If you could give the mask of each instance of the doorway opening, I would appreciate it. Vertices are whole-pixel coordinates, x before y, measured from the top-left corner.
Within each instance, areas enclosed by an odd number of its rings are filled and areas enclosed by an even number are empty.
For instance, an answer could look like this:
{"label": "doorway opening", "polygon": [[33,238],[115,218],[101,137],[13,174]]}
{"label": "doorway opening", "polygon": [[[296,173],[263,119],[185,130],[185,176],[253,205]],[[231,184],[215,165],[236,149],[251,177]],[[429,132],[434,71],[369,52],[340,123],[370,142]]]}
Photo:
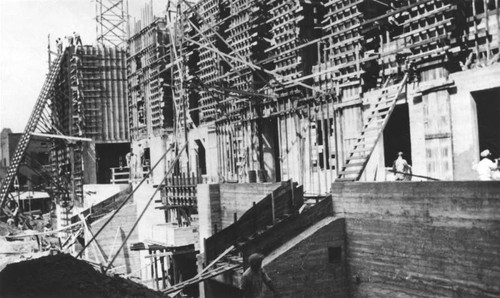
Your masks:
{"label": "doorway opening", "polygon": [[383,132],[385,165],[387,167],[392,167],[394,161],[398,156],[398,152],[403,152],[403,157],[411,166],[412,162],[411,144],[408,103],[398,104],[390,116],[389,120]]}
{"label": "doorway opening", "polygon": [[281,181],[280,155],[279,140],[278,126],[278,122],[276,118],[266,118],[262,120],[261,148],[262,152],[261,168],[266,174],[266,178],[262,181],[273,182],[277,182]]}
{"label": "doorway opening", "polygon": [[477,119],[478,126],[479,148],[480,152],[484,150],[489,149],[493,157],[496,158],[500,156],[500,88],[489,89],[471,93],[476,103]]}
{"label": "doorway opening", "polygon": [[207,174],[206,159],[206,154],[205,149],[201,140],[195,140],[196,143],[198,148],[197,153],[198,153],[197,157],[198,157],[197,163],[198,161],[198,166],[199,174],[201,175],[205,175]]}
{"label": "doorway opening", "polygon": [[113,144],[96,144],[97,168],[97,183],[101,184],[105,184],[110,183],[111,179],[111,168],[123,166],[126,166],[125,155],[130,151],[130,147],[129,143],[115,143]]}

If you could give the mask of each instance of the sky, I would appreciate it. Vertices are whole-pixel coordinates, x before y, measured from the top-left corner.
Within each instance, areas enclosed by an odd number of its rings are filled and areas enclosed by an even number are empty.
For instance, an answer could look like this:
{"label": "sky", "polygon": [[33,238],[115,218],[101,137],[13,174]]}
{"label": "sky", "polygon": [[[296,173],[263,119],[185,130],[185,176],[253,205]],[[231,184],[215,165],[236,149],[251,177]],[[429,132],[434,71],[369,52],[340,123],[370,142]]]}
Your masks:
{"label": "sky", "polygon": [[[95,10],[96,4],[95,0],[0,0],[0,129],[9,128],[14,132],[23,132],[42,86],[48,70],[48,55],[47,51],[48,37],[50,33],[51,47],[55,51],[55,38],[71,35],[75,31],[80,34],[83,44],[95,44],[96,34]],[[140,10],[146,2],[151,4],[152,0],[129,0],[129,13],[132,18],[140,15]],[[155,0],[153,6],[157,15],[161,5],[166,4],[166,0]]]}

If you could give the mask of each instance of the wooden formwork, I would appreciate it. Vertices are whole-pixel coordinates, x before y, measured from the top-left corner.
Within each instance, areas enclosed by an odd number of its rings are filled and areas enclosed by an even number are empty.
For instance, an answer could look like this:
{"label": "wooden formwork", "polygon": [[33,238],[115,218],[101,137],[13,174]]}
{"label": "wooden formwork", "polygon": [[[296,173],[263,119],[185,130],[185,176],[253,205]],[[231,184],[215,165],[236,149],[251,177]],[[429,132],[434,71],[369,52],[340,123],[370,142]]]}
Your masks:
{"label": "wooden formwork", "polygon": [[128,72],[129,104],[129,118],[131,135],[134,140],[141,139],[151,134],[157,135],[161,135],[165,129],[173,128],[172,86],[168,83],[171,77],[171,67],[168,68],[164,67],[172,61],[171,52],[168,43],[166,24],[166,18],[154,18],[152,14],[147,12],[148,16],[145,22],[149,19],[152,23],[141,24],[140,20],[135,23],[133,35],[128,39],[129,51],[129,55],[127,59]]}
{"label": "wooden formwork", "polygon": [[[218,176],[230,181],[249,181],[251,174],[268,171],[268,180],[295,178],[313,192],[327,192],[329,185],[345,162],[345,155],[358,140],[363,126],[369,117],[367,113],[380,96],[384,86],[396,85],[407,71],[409,84],[417,82],[429,93],[450,88],[453,84],[441,84],[443,88],[429,92],[426,84],[436,87],[435,80],[445,80],[450,73],[496,62],[499,42],[498,33],[499,8],[491,1],[410,0],[382,1],[348,0],[304,1],[204,0],[180,10],[172,30],[170,43],[175,51],[168,63],[172,64],[171,83],[177,126],[188,130],[200,124],[209,126],[217,135]],[[434,104],[426,98],[447,100],[441,91],[440,95],[426,94],[423,101],[425,106]],[[400,99],[407,93],[405,88]]]}
{"label": "wooden formwork", "polygon": [[[63,66],[57,79],[52,104],[52,119],[53,125],[57,132],[67,136],[91,138],[96,144],[121,143],[129,141],[126,93],[125,62],[125,51],[112,48],[107,48],[88,46],[68,47],[63,54]],[[83,203],[83,183],[96,183],[96,175],[95,166],[96,162],[94,145],[85,144],[80,142],[72,144],[59,140],[54,142],[51,152],[51,163],[53,175],[62,177],[67,185],[68,192],[66,196],[72,192],[71,179],[74,183],[75,197],[75,203]]]}

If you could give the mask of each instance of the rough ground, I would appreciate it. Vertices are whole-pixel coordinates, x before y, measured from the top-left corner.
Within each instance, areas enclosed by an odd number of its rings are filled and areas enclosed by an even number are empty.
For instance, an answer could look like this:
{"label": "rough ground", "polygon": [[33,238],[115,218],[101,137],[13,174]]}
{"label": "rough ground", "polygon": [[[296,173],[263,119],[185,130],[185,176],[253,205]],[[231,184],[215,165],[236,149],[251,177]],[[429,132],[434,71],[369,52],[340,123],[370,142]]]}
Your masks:
{"label": "rough ground", "polygon": [[112,277],[102,274],[94,269],[91,265],[83,261],[77,259],[67,254],[60,254],[56,255],[51,255],[31,260],[7,265],[4,270],[0,272],[0,297],[69,297],[73,298],[82,297],[107,297],[165,297],[160,293],[149,289],[143,286],[128,280],[117,277]]}

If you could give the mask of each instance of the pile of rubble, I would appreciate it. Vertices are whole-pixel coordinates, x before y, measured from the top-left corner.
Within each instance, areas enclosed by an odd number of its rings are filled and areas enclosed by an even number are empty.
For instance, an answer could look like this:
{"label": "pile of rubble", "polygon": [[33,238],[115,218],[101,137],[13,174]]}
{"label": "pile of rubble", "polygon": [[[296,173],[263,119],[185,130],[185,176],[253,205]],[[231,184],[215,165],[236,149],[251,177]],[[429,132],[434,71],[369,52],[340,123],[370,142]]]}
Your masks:
{"label": "pile of rubble", "polygon": [[96,271],[91,265],[84,261],[75,258],[67,254],[57,254],[7,265],[0,273],[0,297],[104,297],[165,297],[159,292],[154,291],[132,281],[115,276],[111,277]]}

